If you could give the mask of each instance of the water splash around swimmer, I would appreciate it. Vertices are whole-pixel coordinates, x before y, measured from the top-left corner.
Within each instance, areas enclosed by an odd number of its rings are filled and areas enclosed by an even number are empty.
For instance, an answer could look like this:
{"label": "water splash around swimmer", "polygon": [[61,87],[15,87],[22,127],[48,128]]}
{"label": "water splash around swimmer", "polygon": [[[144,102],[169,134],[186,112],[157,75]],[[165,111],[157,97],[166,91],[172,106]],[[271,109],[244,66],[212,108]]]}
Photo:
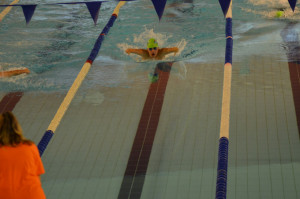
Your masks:
{"label": "water splash around swimmer", "polygon": [[[163,61],[175,61],[178,59],[180,59],[180,55],[181,53],[184,49],[187,44],[186,40],[184,38],[179,41],[175,42],[170,42],[170,38],[174,37],[173,36],[172,33],[168,34],[164,33],[155,33],[153,29],[149,29],[145,28],[145,30],[139,34],[133,34],[132,38],[126,38],[126,43],[121,43],[117,44],[118,48],[126,55],[126,49],[146,49],[147,47],[147,43],[150,38],[155,38],[155,39],[159,45],[160,48],[169,47],[169,46],[176,47],[178,48],[178,52],[174,55],[175,54],[170,54],[166,55]],[[135,55],[130,55],[135,61],[140,62],[145,62],[145,60]]]}

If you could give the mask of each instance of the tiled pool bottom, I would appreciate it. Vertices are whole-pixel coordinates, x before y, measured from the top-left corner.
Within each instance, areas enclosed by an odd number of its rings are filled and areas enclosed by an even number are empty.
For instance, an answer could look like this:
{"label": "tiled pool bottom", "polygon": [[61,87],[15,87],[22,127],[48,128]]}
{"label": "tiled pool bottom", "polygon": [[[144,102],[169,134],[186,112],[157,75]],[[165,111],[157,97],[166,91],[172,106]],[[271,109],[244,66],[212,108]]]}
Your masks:
{"label": "tiled pool bottom", "polygon": [[[227,198],[265,198],[299,198],[300,182],[300,148],[298,128],[288,63],[278,62],[271,57],[252,56],[241,62],[233,63],[230,131],[229,142],[229,164]],[[103,87],[99,86],[92,88],[81,87],[70,106],[42,158],[46,169],[46,174],[42,176],[42,182],[47,198],[110,198],[118,198],[126,167],[151,82],[142,81],[127,87]],[[177,73],[184,67],[177,63],[173,64],[167,86],[145,178],[139,198],[201,198],[206,199],[215,197],[218,144],[222,97],[223,62],[213,64],[197,63],[185,63],[186,75]],[[38,143],[47,128],[66,93],[25,92],[13,110],[20,122],[26,136]],[[0,93],[2,97],[7,93]],[[134,180],[139,181],[139,176]]]}

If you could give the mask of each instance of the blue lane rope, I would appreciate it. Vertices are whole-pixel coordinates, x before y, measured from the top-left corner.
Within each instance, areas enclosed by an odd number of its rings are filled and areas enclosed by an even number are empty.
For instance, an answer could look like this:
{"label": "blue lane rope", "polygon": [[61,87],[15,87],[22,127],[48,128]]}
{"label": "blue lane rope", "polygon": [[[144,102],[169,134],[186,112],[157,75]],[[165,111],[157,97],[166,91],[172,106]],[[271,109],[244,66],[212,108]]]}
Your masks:
{"label": "blue lane rope", "polygon": [[228,159],[228,148],[229,142],[228,138],[224,137],[223,137],[219,139],[219,149],[218,160],[217,179],[216,198],[219,199],[224,199],[226,198],[227,186],[227,177]]}
{"label": "blue lane rope", "polygon": [[47,146],[54,134],[53,131],[49,130],[47,131],[46,131],[44,135],[40,141],[38,145],[38,149],[40,154],[40,156],[42,156]]}
{"label": "blue lane rope", "polygon": [[225,60],[225,64],[228,63],[232,64],[232,59],[233,43],[233,39],[231,38],[227,38],[226,41],[226,47]]}
{"label": "blue lane rope", "polygon": [[232,30],[232,18],[226,18],[226,26],[225,30],[226,38],[226,42],[225,59],[225,63],[231,63],[232,65],[232,57],[233,47]]}
{"label": "blue lane rope", "polygon": [[99,36],[96,42],[95,43],[93,48],[87,60],[87,61],[92,63],[94,61],[98,54],[101,47],[101,45],[104,39],[104,36],[107,35],[110,29],[113,25],[117,17],[117,15],[113,14],[109,20],[107,24],[102,31]]}
{"label": "blue lane rope", "polygon": [[226,18],[225,32],[226,38],[228,37],[232,37],[232,18]]}

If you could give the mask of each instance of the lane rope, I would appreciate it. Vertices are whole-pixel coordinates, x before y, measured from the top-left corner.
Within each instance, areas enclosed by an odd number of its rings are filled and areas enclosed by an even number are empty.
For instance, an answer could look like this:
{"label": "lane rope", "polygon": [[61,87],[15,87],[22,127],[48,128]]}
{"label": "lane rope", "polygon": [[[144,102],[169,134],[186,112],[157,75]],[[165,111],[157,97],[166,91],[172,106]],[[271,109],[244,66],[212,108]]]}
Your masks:
{"label": "lane rope", "polygon": [[226,199],[227,187],[227,177],[228,161],[229,135],[230,113],[231,90],[232,68],[232,53],[233,49],[232,26],[232,0],[231,1],[226,16],[226,26],[225,30],[226,38],[226,46],[225,59],[224,72],[223,87],[222,106],[220,132],[218,159],[217,180],[216,187],[216,194],[215,199]]}
{"label": "lane rope", "polygon": [[[12,8],[13,7],[9,6],[5,8],[0,14],[0,23],[2,21],[5,16],[9,13]],[[9,5],[13,5],[18,3],[19,1],[20,0],[15,0]]]}
{"label": "lane rope", "polygon": [[106,35],[111,27],[112,27],[115,20],[118,16],[119,12],[119,9],[127,2],[125,1],[120,1],[114,10],[112,15],[109,21],[104,28],[98,38],[91,52],[89,57],[83,66],[77,77],[73,83],[67,94],[55,115],[48,128],[38,145],[39,152],[41,157],[56,130],[69,106],[71,102],[75,95],[90,69],[92,64],[96,57],[99,51],[105,35]]}

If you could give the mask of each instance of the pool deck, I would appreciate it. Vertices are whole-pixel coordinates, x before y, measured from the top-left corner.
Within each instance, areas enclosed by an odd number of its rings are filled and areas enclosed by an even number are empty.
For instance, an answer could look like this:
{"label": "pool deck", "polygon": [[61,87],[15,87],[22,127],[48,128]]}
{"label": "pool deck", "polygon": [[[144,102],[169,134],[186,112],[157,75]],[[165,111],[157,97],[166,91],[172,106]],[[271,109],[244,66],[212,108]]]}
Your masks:
{"label": "pool deck", "polygon": [[[133,144],[143,117],[148,93],[151,89],[151,82],[139,80],[128,74],[133,82],[129,87],[106,87],[102,86],[88,87],[82,86],[73,100],[42,157],[46,172],[42,177],[42,184],[48,199],[87,198],[124,198],[120,192],[123,188],[132,195],[126,198],[160,199],[189,198],[215,198],[218,145],[222,100],[223,65],[221,61],[216,63],[174,63],[166,81],[165,91],[154,95],[161,97],[162,106],[159,114],[153,117],[159,118],[155,131],[149,127],[149,132],[154,131],[152,141],[144,140],[143,147],[149,147],[147,160],[137,159],[143,163],[147,162],[145,174],[130,176],[124,176],[126,169],[133,164],[139,164],[134,161],[128,161],[134,149]],[[227,197],[231,199],[269,198],[288,199],[300,197],[300,147],[296,113],[288,63],[275,61],[272,57],[251,56],[240,62],[233,62],[230,130],[229,143],[229,160]],[[13,109],[13,113],[17,116],[26,137],[38,143],[47,129],[66,93],[24,92]],[[139,190],[132,189],[133,185],[122,187],[123,181],[129,178],[140,186]],[[8,93],[0,93],[1,100]],[[100,60],[93,64],[101,65]],[[149,78],[145,72],[145,79]]]}

